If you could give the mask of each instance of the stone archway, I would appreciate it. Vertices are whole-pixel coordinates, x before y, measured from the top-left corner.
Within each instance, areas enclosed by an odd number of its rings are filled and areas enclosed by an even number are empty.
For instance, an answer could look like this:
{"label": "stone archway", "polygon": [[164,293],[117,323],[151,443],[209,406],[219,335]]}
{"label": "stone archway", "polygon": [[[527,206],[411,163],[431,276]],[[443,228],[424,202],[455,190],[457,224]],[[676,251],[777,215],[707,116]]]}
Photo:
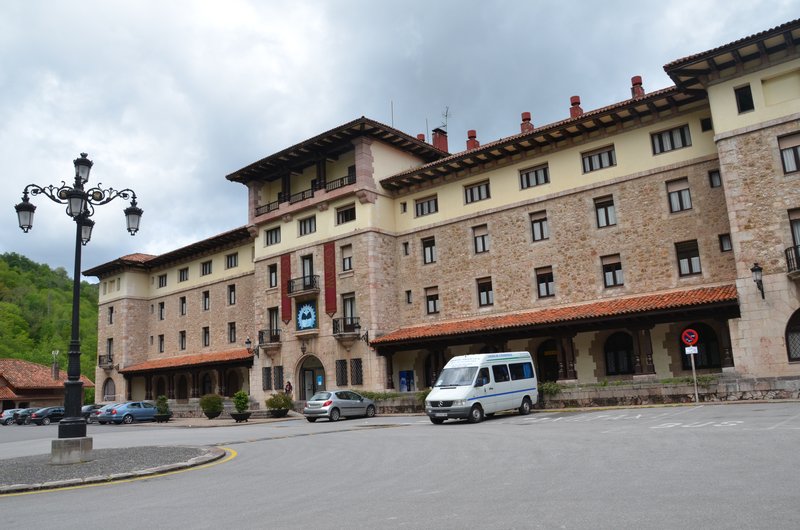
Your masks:
{"label": "stone archway", "polygon": [[537,349],[536,360],[538,367],[538,376],[540,381],[557,381],[559,378],[559,353],[557,344],[554,339],[548,339],[540,344]]}
{"label": "stone archway", "polygon": [[800,361],[800,308],[792,314],[786,325],[785,337],[788,359],[791,362],[796,361]]}
{"label": "stone archway", "polygon": [[300,361],[296,379],[298,382],[297,391],[299,400],[305,401],[318,391],[326,389],[326,380],[325,369],[319,358],[313,355],[308,355]]}
{"label": "stone archway", "polygon": [[116,401],[116,386],[114,380],[108,377],[103,384],[102,401]]}

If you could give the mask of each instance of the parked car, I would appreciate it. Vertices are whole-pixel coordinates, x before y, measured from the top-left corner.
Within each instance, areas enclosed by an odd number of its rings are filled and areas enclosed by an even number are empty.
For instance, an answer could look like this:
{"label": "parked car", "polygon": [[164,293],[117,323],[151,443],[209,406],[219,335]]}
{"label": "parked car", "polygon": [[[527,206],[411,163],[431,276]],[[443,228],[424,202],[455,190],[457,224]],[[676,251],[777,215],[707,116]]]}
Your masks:
{"label": "parked car", "polygon": [[10,425],[14,420],[14,413],[15,413],[22,409],[14,408],[12,409],[8,409],[4,410],[0,416],[0,424],[5,425]]}
{"label": "parked car", "polygon": [[87,423],[92,423],[96,421],[97,411],[104,405],[96,404],[92,404],[90,405],[84,405],[81,410],[81,416],[85,419]]}
{"label": "parked car", "polygon": [[36,407],[34,408],[28,408],[20,409],[14,413],[14,420],[16,424],[21,425],[27,425],[31,423],[30,415],[41,407]]}
{"label": "parked car", "polygon": [[331,421],[337,421],[342,417],[364,416],[369,417],[375,416],[376,408],[373,401],[355,392],[346,390],[337,390],[335,391],[320,391],[313,395],[304,409],[303,414],[309,422],[314,422],[321,417],[327,418]]}
{"label": "parked car", "polygon": [[94,416],[94,420],[103,425],[108,424],[111,420],[111,410],[122,404],[120,403],[110,403],[105,405],[104,405],[95,412]]}
{"label": "parked car", "polygon": [[64,407],[45,407],[47,408],[42,408],[35,411],[30,415],[30,421],[38,425],[48,425],[52,422],[56,422],[61,421],[64,417]]}
{"label": "parked car", "polygon": [[155,421],[156,408],[154,404],[146,401],[133,401],[117,405],[108,411],[108,415],[109,421],[118,424],[124,423],[129,425],[135,421]]}

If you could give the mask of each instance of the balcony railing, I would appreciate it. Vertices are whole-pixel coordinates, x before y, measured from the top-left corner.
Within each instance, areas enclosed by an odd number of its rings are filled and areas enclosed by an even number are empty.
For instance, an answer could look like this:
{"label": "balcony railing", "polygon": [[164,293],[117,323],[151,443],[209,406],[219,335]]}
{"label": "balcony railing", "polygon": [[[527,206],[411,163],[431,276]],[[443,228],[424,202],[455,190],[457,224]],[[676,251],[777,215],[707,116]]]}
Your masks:
{"label": "balcony railing", "polygon": [[288,282],[288,293],[291,294],[314,290],[319,290],[319,275],[311,275],[298,278],[290,279]]}
{"label": "balcony railing", "polygon": [[340,188],[346,185],[354,184],[356,181],[356,175],[349,175],[326,183],[325,186],[326,191],[332,191],[336,189]]}
{"label": "balcony railing", "polygon": [[315,190],[320,190],[324,189],[328,192],[356,183],[356,175],[349,175],[327,182],[320,182],[312,181],[312,188],[292,194],[279,193],[277,200],[268,203],[255,208],[255,216],[263,215],[278,210],[281,203],[287,202],[293,204],[308,199],[313,198]]}
{"label": "balcony railing", "polygon": [[258,332],[259,345],[266,345],[271,344],[280,343],[280,329],[265,329]]}
{"label": "balcony railing", "polygon": [[359,317],[346,317],[340,318],[333,319],[333,335],[350,334],[356,334],[360,332],[360,326]]}
{"label": "balcony railing", "polygon": [[255,211],[255,215],[262,215],[278,209],[281,201],[274,201],[261,206],[258,206]]}
{"label": "balcony railing", "polygon": [[299,202],[306,199],[312,198],[314,195],[314,189],[308,189],[297,193],[291,194],[289,198],[289,203],[292,204]]}
{"label": "balcony railing", "polygon": [[113,365],[113,356],[109,355],[99,355],[98,358],[98,367],[106,369],[111,369]]}
{"label": "balcony railing", "polygon": [[800,245],[796,245],[786,249],[785,253],[787,265],[787,271],[789,276],[794,279],[800,278]]}

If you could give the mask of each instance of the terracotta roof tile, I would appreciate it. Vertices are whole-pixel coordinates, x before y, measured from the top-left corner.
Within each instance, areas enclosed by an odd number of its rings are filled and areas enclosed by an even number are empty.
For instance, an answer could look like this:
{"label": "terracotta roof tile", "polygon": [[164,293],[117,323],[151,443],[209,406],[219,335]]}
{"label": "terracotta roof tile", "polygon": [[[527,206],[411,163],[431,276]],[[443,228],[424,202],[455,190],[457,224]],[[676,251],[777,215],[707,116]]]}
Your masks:
{"label": "terracotta roof tile", "polygon": [[[0,359],[0,375],[7,380],[9,386],[17,390],[24,389],[55,388],[62,388],[67,378],[66,370],[61,369],[58,380],[52,379],[51,367],[19,359]],[[81,376],[81,381],[83,381],[85,387],[94,387],[94,384],[85,376]]]}
{"label": "terracotta roof tile", "polygon": [[0,387],[0,400],[15,400],[19,398],[10,388],[6,387]]}
{"label": "terracotta roof tile", "polygon": [[159,370],[170,368],[183,368],[211,364],[248,360],[252,359],[252,354],[245,348],[209,353],[176,356],[154,359],[120,369],[119,372],[128,374]]}
{"label": "terracotta roof tile", "polygon": [[135,253],[126,255],[119,258],[120,260],[133,262],[144,263],[156,257],[155,255],[146,254],[142,253]]}
{"label": "terracotta roof tile", "polygon": [[706,305],[723,302],[733,302],[737,300],[737,292],[734,284],[720,286],[668,292],[650,295],[625,298],[618,298],[576,305],[557,307],[503,315],[497,315],[402,328],[372,340],[371,345],[379,346],[421,339],[475,333],[488,330],[506,329],[548,324],[574,322],[590,319]]}

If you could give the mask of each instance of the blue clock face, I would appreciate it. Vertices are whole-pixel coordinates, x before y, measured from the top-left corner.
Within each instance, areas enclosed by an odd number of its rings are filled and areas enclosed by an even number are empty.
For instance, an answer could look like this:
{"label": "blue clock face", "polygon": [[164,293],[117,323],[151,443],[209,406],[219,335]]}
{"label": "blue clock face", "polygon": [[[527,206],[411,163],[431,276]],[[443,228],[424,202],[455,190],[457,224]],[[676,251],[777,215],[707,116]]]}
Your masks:
{"label": "blue clock face", "polygon": [[297,326],[298,330],[313,329],[317,327],[317,317],[314,304],[309,303],[305,303],[298,308],[297,315]]}

